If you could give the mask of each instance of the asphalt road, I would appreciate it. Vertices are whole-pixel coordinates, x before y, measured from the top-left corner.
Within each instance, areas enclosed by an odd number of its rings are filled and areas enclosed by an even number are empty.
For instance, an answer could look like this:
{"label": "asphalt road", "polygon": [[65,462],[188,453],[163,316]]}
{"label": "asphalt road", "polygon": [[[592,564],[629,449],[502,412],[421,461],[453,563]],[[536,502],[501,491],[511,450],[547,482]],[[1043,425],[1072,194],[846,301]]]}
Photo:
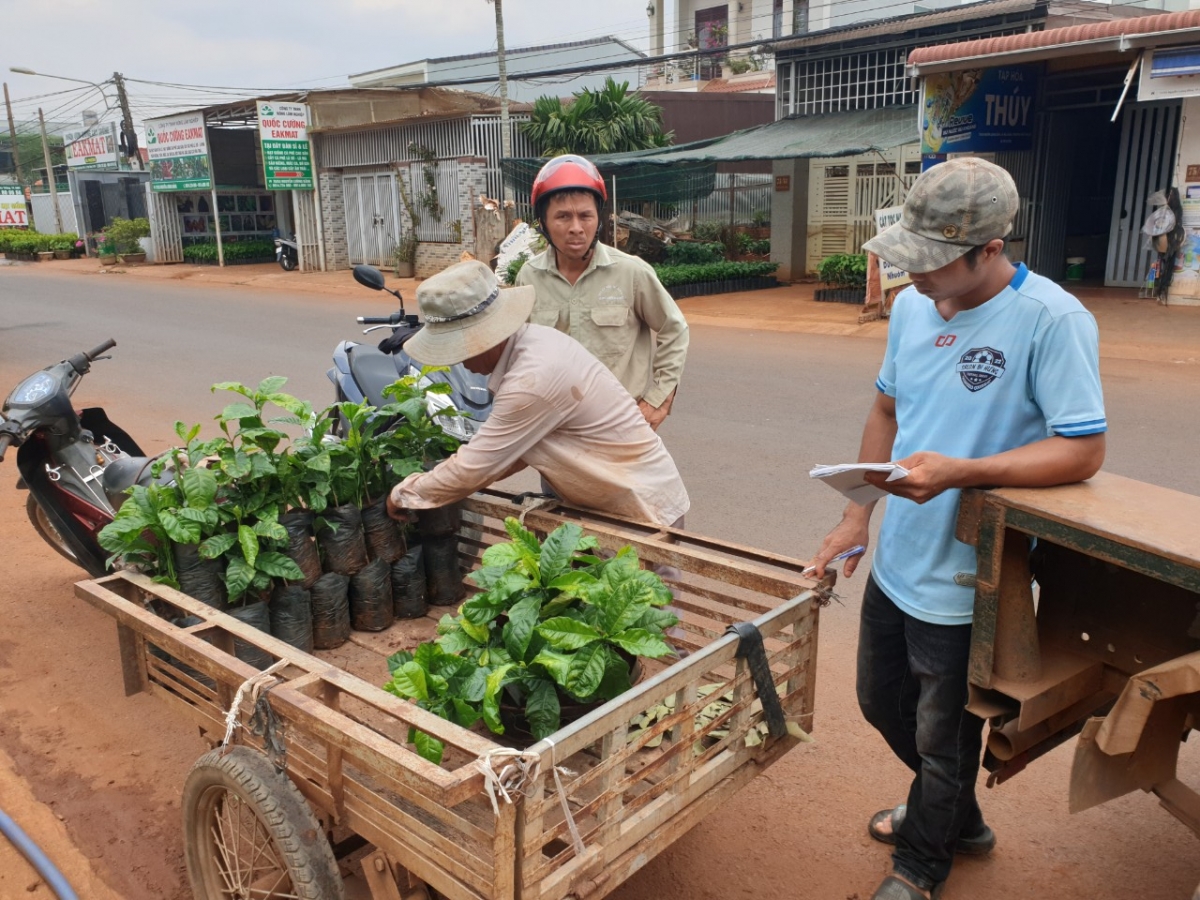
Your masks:
{"label": "asphalt road", "polygon": [[[186,896],[180,873],[177,796],[188,767],[203,747],[157,700],[120,697],[119,682],[111,624],[70,596],[77,573],[39,544],[26,523],[13,467],[6,464],[0,484],[0,520],[10,572],[0,597],[0,742],[36,796],[60,812],[69,834],[101,875],[126,900]],[[348,279],[343,297],[140,283],[117,276],[50,276],[19,267],[0,267],[0,390],[7,391],[28,373],[112,336],[119,342],[112,359],[96,364],[76,395],[78,405],[101,405],[152,454],[171,445],[175,420],[206,423],[228,401],[209,392],[213,382],[287,375],[289,392],[321,404],[333,397],[326,373],[336,341],[357,336],[354,316],[387,314],[393,307]],[[806,477],[811,464],[853,459],[883,346],[880,341],[694,326],[685,383],[663,432],[691,493],[690,530],[800,557],[808,557],[841,511],[840,497]],[[858,715],[853,696],[853,657],[861,577],[838,588],[846,603],[823,611],[817,700],[818,745],[794,752],[738,798],[720,819],[703,824],[614,895],[629,900],[658,896],[866,898],[888,867],[886,852],[864,836],[867,816],[900,800],[908,777]],[[947,896],[1186,897],[1200,878],[1200,864],[1191,834],[1142,794],[1075,817],[1066,815],[1067,747],[981,799],[1001,842],[994,858],[957,867]],[[1200,495],[1200,420],[1194,415],[1200,372],[1196,365],[1105,360],[1103,372],[1111,428],[1106,470]],[[114,802],[138,807],[115,821],[105,818]],[[129,826],[121,840],[98,837],[97,828]],[[129,768],[130,747],[156,760]]]}

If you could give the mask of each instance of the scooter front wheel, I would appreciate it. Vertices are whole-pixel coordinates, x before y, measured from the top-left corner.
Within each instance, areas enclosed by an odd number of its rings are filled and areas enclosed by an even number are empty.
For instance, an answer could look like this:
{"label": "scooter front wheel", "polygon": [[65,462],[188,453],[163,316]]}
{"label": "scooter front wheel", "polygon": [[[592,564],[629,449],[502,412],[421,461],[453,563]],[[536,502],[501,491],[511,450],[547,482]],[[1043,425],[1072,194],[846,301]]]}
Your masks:
{"label": "scooter front wheel", "polygon": [[285,252],[280,257],[280,266],[286,271],[293,271],[296,267],[296,261],[291,255]]}
{"label": "scooter front wheel", "polygon": [[62,536],[46,515],[44,511],[31,494],[27,498],[26,508],[28,516],[33,526],[43,540],[61,555],[72,563],[82,566],[76,554],[64,540]]}

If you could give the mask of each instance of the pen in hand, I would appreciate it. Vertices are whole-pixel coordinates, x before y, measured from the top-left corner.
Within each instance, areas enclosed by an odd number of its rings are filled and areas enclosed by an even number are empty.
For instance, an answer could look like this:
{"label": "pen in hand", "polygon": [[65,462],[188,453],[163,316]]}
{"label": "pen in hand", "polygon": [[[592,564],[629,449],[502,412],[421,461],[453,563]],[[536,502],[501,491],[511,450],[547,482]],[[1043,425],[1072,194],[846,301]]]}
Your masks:
{"label": "pen in hand", "polygon": [[[829,560],[826,565],[829,565],[841,560],[865,553],[865,547],[861,545],[857,545],[837,555]],[[802,572],[802,577],[806,577],[815,573],[817,567],[815,565],[805,568]]]}

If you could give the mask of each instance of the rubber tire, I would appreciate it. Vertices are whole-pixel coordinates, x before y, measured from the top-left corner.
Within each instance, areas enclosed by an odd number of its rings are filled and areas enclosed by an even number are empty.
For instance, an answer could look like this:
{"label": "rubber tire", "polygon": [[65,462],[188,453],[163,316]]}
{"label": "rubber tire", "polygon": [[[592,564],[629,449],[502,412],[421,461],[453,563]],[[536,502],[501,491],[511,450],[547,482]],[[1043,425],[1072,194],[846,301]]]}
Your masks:
{"label": "rubber tire", "polygon": [[76,553],[68,546],[49,520],[32,494],[27,496],[26,508],[27,514],[34,528],[42,539],[62,556],[75,565],[83,567]]}
{"label": "rubber tire", "polygon": [[315,816],[300,792],[286,775],[278,772],[262,753],[243,746],[236,746],[223,756],[218,748],[198,758],[185,783],[182,804],[185,852],[189,881],[196,900],[224,900],[230,895],[223,888],[215,864],[216,854],[209,840],[214,805],[222,793],[235,794],[255,815],[268,833],[277,857],[285,866],[292,883],[292,893],[304,900],[345,900],[345,889],[332,850]]}
{"label": "rubber tire", "polygon": [[280,266],[286,271],[293,271],[296,267],[296,263],[289,254],[285,252],[280,257]]}

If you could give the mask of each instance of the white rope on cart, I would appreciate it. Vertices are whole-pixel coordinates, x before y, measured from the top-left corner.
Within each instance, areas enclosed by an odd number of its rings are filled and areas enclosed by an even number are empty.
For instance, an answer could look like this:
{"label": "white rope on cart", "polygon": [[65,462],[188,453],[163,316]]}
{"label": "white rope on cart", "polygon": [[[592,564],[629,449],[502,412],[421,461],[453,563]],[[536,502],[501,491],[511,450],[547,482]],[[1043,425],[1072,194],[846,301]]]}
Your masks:
{"label": "white rope on cart", "polygon": [[561,502],[558,497],[543,497],[539,498],[528,498],[522,505],[522,510],[518,518],[519,523],[524,526],[526,516],[531,512],[555,506]]}
{"label": "white rope on cart", "polygon": [[252,705],[257,702],[259,693],[269,682],[275,678],[275,673],[285,667],[289,662],[285,659],[280,659],[266,669],[259,672],[247,680],[239,687],[225,716],[226,732],[220,746],[223,752],[231,740],[235,730],[238,726],[237,718],[239,709],[247,691],[252,691],[251,697]]}
{"label": "white rope on cart", "polygon": [[[476,760],[476,766],[484,775],[486,791],[491,801],[495,815],[499,813],[499,800],[512,804],[514,795],[524,795],[525,785],[537,779],[541,773],[540,766],[540,754],[508,748],[497,748],[488,752]],[[567,795],[560,777],[560,773],[573,777],[576,772],[556,765],[556,749],[553,740],[545,738],[551,749],[552,772],[557,793],[572,840],[572,845],[577,857],[582,857],[586,848],[569,806]],[[495,769],[497,764],[501,765],[500,770]]]}

